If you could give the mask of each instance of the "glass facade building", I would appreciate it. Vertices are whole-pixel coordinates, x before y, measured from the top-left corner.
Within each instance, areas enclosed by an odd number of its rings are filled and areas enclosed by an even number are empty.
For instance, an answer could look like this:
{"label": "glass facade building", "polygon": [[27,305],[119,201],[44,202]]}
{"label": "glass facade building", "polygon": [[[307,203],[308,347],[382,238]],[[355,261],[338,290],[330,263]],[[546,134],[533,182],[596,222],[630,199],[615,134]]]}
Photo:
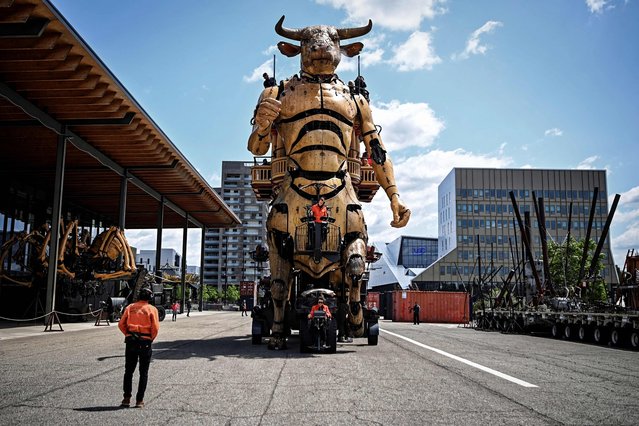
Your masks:
{"label": "glass facade building", "polygon": [[[521,238],[509,192],[514,194],[522,218],[529,214],[531,226],[531,242],[534,259],[541,259],[541,241],[533,199],[533,191],[538,199],[543,198],[547,239],[560,243],[566,241],[571,206],[571,238],[585,239],[595,186],[598,190],[590,239],[598,242],[608,215],[608,197],[605,171],[599,170],[488,169],[456,168],[440,183],[438,190],[438,236],[440,259],[413,280],[420,285],[425,284],[468,282],[479,275],[476,258],[481,254],[483,275],[503,265],[499,275],[506,276],[512,266],[511,243],[516,251],[521,244]],[[605,256],[603,276],[606,282],[614,284],[618,281],[607,235],[602,252]]]}

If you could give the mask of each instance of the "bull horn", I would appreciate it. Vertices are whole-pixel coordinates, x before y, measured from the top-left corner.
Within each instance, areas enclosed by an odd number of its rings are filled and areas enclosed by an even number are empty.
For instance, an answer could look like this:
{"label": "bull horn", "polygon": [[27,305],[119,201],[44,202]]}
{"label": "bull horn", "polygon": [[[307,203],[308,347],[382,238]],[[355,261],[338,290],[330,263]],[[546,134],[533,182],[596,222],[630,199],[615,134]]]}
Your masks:
{"label": "bull horn", "polygon": [[350,28],[346,28],[336,29],[339,36],[340,40],[343,40],[362,36],[368,33],[372,28],[372,22],[369,18],[368,24],[364,27]]}
{"label": "bull horn", "polygon": [[283,27],[282,24],[285,18],[284,14],[277,23],[275,27],[275,30],[277,34],[283,37],[294,40],[299,41],[301,40],[301,29],[291,29]]}

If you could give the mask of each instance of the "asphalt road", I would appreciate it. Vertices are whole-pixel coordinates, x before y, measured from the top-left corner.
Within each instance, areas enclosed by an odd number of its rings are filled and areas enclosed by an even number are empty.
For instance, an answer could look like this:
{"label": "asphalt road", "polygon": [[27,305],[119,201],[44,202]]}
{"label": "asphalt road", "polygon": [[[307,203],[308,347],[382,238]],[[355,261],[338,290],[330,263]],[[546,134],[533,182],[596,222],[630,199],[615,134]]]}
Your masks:
{"label": "asphalt road", "polygon": [[241,317],[238,311],[180,315],[177,322],[164,321],[155,345],[145,409],[119,409],[124,359],[123,338],[116,326],[98,327],[87,324],[77,331],[53,332],[10,338],[0,329],[0,425],[75,424],[93,425],[150,424],[220,424],[243,425],[273,424],[310,425],[345,424],[429,425],[434,424],[504,424],[639,425],[639,353],[630,351],[544,338],[477,331],[452,325],[392,323],[384,320],[378,346],[368,346],[365,339],[356,339],[354,343],[338,345],[337,354],[299,354],[295,335],[285,351],[268,351],[265,345],[251,346],[249,318]]}

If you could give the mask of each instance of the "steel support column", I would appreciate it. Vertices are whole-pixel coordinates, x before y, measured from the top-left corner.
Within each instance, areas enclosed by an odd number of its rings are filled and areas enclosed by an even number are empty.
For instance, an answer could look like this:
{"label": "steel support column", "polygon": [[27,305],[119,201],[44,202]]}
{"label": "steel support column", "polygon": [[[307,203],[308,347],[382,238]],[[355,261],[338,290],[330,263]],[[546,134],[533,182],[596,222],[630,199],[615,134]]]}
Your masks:
{"label": "steel support column", "polygon": [[198,311],[203,312],[203,303],[204,301],[203,297],[204,289],[204,277],[203,279],[204,271],[204,266],[205,246],[205,242],[206,228],[202,227],[201,238],[200,266],[200,273],[199,277],[200,285],[200,290],[198,294],[199,298],[198,307]]}
{"label": "steel support column", "polygon": [[121,178],[120,187],[120,193],[119,216],[119,220],[118,222],[120,229],[124,230],[126,226],[126,215],[127,193],[127,188],[128,184],[127,173],[126,168],[124,174]]}
{"label": "steel support column", "polygon": [[164,198],[162,195],[159,206],[157,225],[156,255],[155,262],[155,275],[160,278],[156,278],[156,283],[162,283],[161,262],[162,236],[163,227],[164,211]]}
{"label": "steel support column", "polygon": [[181,279],[182,299],[181,304],[180,313],[183,313],[186,302],[186,293],[185,289],[186,279],[186,272],[187,264],[186,260],[187,256],[187,246],[188,232],[189,216],[187,212],[184,224],[183,233],[182,249],[181,270]]}
{"label": "steel support column", "polygon": [[55,303],[57,276],[57,266],[60,232],[60,221],[62,213],[62,203],[64,180],[64,173],[66,158],[66,150],[67,138],[63,131],[58,137],[56,163],[56,169],[52,207],[51,228],[50,244],[48,264],[46,300],[45,313],[50,313],[55,310]]}

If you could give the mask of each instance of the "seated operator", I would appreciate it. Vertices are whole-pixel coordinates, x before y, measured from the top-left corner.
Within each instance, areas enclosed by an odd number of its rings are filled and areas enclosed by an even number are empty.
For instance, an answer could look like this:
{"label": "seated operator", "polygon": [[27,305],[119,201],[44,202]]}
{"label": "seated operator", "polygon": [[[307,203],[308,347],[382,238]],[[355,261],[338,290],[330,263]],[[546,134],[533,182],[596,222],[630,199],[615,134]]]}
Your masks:
{"label": "seated operator", "polygon": [[312,307],[310,312],[308,315],[308,319],[312,318],[315,311],[322,310],[326,313],[327,318],[330,319],[332,316],[330,310],[328,306],[324,304],[324,298],[321,294],[317,299],[317,303],[313,306]]}
{"label": "seated operator", "polygon": [[311,206],[311,213],[313,221],[308,223],[309,227],[308,240],[309,247],[311,250],[314,246],[315,234],[315,226],[321,226],[321,236],[322,242],[326,237],[327,231],[327,227],[326,222],[328,215],[328,210],[325,204],[325,197],[320,196],[319,201]]}
{"label": "seated operator", "polygon": [[312,204],[311,210],[314,218],[314,222],[321,223],[326,220],[327,215],[328,217],[327,208],[325,204],[325,199],[322,195],[316,204]]}

